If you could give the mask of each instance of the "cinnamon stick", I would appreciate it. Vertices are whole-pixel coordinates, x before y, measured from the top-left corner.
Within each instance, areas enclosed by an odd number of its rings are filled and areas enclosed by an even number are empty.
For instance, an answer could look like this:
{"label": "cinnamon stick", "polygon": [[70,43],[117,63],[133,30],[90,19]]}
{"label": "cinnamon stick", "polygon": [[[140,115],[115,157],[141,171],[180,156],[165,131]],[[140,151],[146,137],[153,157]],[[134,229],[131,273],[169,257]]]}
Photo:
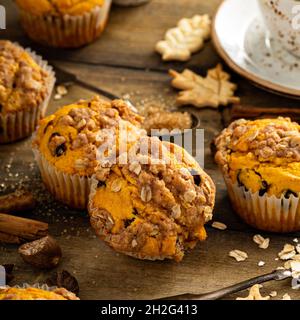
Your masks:
{"label": "cinnamon stick", "polygon": [[1,243],[14,244],[21,244],[23,242],[18,236],[12,235],[6,233],[0,232],[0,243],[3,242]]}
{"label": "cinnamon stick", "polygon": [[27,211],[32,210],[35,206],[36,202],[33,196],[29,191],[23,190],[17,190],[14,192],[6,195],[0,196],[0,212],[5,213],[14,213]]}
{"label": "cinnamon stick", "polygon": [[248,106],[234,105],[231,110],[231,119],[233,120],[241,118],[247,118],[245,119],[254,118],[271,117],[282,116],[286,116],[290,117],[295,120],[300,118],[300,109],[294,108],[279,108],[281,107],[276,108],[260,107]]}
{"label": "cinnamon stick", "polygon": [[0,213],[0,241],[11,243],[21,243],[21,242],[40,239],[48,234],[48,224],[43,222],[38,221],[19,217]]}

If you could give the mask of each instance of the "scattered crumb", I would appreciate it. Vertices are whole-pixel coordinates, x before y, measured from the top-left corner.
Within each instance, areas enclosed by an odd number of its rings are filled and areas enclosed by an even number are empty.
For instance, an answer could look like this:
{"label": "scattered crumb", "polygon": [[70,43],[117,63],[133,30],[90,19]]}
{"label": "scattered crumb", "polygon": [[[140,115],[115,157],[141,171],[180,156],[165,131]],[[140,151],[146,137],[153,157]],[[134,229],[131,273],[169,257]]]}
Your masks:
{"label": "scattered crumb", "polygon": [[262,285],[256,284],[250,288],[249,295],[246,297],[245,298],[241,297],[236,298],[236,300],[269,300],[270,298],[270,296],[267,296],[263,297],[260,292],[260,290],[262,287]]}
{"label": "scattered crumb", "polygon": [[292,300],[289,294],[285,293],[287,294],[284,294],[281,300]]}
{"label": "scattered crumb", "polygon": [[62,96],[59,94],[55,94],[54,96],[54,100],[58,100],[62,99]]}
{"label": "scattered crumb", "polygon": [[269,296],[272,297],[276,297],[277,296],[277,292],[275,291],[271,291],[273,292],[270,292]]}
{"label": "scattered crumb", "polygon": [[62,96],[66,95],[68,92],[67,88],[63,85],[60,85],[56,87],[56,90],[57,94],[61,95]]}
{"label": "scattered crumb", "polygon": [[253,241],[260,246],[258,247],[262,249],[267,249],[269,246],[270,240],[269,238],[265,238],[258,234],[257,234],[253,236]]}
{"label": "scattered crumb", "polygon": [[265,265],[265,262],[263,261],[259,261],[258,264],[259,267],[261,267]]}
{"label": "scattered crumb", "polygon": [[212,227],[216,229],[222,230],[226,230],[227,229],[227,225],[221,222],[215,221],[212,223]]}
{"label": "scattered crumb", "polygon": [[237,260],[235,261],[242,262],[240,261],[245,261],[248,257],[247,253],[240,250],[233,250],[229,252],[229,256],[235,259]]}
{"label": "scattered crumb", "polygon": [[298,243],[299,242],[297,238],[295,238],[294,237],[293,242]]}

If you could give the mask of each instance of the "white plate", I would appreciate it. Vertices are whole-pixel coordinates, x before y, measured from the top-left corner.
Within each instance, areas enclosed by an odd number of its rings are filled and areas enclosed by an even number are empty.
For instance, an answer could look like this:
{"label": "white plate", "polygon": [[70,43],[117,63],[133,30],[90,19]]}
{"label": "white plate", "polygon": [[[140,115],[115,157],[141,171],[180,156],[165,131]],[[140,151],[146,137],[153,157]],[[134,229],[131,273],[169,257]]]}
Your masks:
{"label": "white plate", "polygon": [[280,44],[271,39],[267,38],[267,33],[258,7],[257,0],[225,0],[220,6],[215,16],[213,26],[213,42],[218,52],[228,65],[238,73],[262,87],[275,92],[290,95],[296,98],[300,98],[300,59],[287,52]]}

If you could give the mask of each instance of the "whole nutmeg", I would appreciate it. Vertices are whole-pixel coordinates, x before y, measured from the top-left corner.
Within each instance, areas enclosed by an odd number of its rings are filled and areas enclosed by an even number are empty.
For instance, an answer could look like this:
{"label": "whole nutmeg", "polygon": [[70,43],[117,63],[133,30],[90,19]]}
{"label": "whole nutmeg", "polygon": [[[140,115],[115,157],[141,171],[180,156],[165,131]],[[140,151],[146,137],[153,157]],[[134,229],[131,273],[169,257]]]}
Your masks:
{"label": "whole nutmeg", "polygon": [[50,236],[47,236],[29,243],[22,244],[18,250],[19,253],[25,262],[31,265],[36,268],[43,269],[50,269],[54,268],[58,265],[60,260],[62,256],[62,252],[60,247],[56,240]]}

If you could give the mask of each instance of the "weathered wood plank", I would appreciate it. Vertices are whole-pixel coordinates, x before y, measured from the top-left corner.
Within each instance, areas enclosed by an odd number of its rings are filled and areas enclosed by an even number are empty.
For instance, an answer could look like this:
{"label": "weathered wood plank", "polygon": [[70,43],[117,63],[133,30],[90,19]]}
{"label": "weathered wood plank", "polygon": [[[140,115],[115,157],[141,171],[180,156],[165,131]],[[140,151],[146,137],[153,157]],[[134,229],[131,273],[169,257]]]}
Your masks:
{"label": "weathered wood plank", "polygon": [[185,65],[201,66],[203,68],[210,67],[216,63],[218,59],[212,48],[212,45],[207,45],[202,52],[195,54],[192,60],[186,64],[178,63],[162,63],[159,55],[155,53],[154,49],[156,42],[162,39],[164,34],[168,28],[174,27],[179,19],[183,17],[190,17],[197,13],[202,14],[207,13],[212,14],[221,0],[202,1],[194,0],[178,0],[170,2],[169,0],[153,0],[149,4],[133,8],[129,8],[113,7],[111,13],[108,25],[104,33],[101,38],[91,45],[75,50],[61,50],[45,48],[32,43],[24,34],[18,24],[18,17],[15,6],[12,1],[4,0],[3,3],[7,9],[8,17],[8,26],[6,31],[0,31],[1,37],[13,39],[25,45],[28,45],[40,52],[46,57],[70,61],[91,63],[96,64],[117,65],[138,68],[167,69],[171,66],[181,67]]}

